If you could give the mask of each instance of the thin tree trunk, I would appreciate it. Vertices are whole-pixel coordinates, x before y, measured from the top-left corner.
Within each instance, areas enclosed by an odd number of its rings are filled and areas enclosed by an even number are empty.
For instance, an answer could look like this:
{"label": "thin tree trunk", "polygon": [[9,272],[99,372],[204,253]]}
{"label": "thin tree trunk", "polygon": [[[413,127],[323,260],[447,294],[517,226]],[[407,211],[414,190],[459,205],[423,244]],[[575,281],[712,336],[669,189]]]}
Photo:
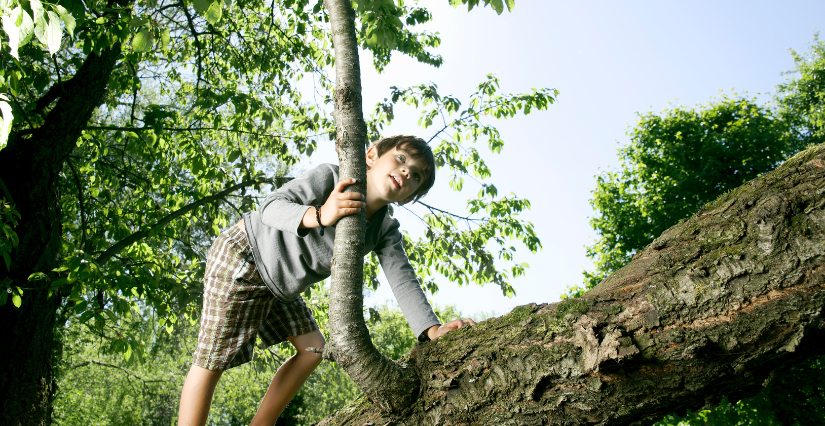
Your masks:
{"label": "thin tree trunk", "polygon": [[1,274],[11,280],[12,285],[25,289],[20,309],[8,303],[0,308],[0,322],[5,330],[0,352],[0,425],[48,425],[51,421],[51,399],[54,389],[52,364],[56,354],[54,328],[56,310],[61,302],[59,294],[50,294],[48,282],[40,281],[27,282],[29,275],[35,272],[49,273],[57,267],[62,234],[59,197],[56,191],[58,175],[95,109],[103,100],[106,84],[120,53],[120,45],[102,51],[101,55],[92,54],[88,56],[54,106],[45,118],[44,124],[26,139],[12,135],[8,145],[0,151],[0,178],[7,187],[21,216],[20,222],[16,228],[20,241],[12,255],[11,270],[6,270],[3,264]]}
{"label": "thin tree trunk", "polygon": [[479,323],[476,327],[456,331],[436,341],[414,347],[409,360],[422,378],[420,399],[402,416],[384,415],[365,401],[354,402],[320,424],[327,425],[648,425],[675,411],[713,407],[724,395],[736,399],[755,394],[770,381],[773,372],[825,350],[825,145],[819,145],[792,158],[778,169],[752,181],[713,202],[691,218],[667,230],[628,265],[612,275],[583,297],[552,304],[520,306],[508,315]]}
{"label": "thin tree trunk", "polygon": [[[358,386],[377,406],[386,411],[397,411],[408,407],[417,395],[418,379],[412,370],[396,363],[380,354],[373,345],[363,318],[363,265],[365,229],[365,213],[343,217],[336,226],[336,234],[331,272],[330,309],[330,341],[325,352],[326,357],[334,359],[342,367]],[[354,23],[354,13],[349,0],[325,0],[324,4],[330,18],[335,54],[336,81],[335,98],[336,142],[339,159],[339,178],[355,178],[357,183],[348,187],[348,191],[366,192],[366,173],[365,150],[367,134],[362,107],[360,69]]]}

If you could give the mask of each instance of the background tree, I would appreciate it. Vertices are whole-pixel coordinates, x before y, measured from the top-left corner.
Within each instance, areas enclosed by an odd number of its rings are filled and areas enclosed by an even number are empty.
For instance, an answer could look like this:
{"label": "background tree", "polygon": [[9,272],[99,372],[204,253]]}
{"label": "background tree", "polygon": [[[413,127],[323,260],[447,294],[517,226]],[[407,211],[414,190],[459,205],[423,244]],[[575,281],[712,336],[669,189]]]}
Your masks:
{"label": "background tree", "polygon": [[[281,184],[288,169],[314,150],[317,138],[336,136],[326,105],[332,100],[332,89],[324,68],[332,64],[327,15],[320,2],[200,1],[59,1],[75,20],[74,38],[63,40],[62,48],[44,53],[42,41],[34,39],[12,55],[9,39],[3,39],[0,73],[14,118],[7,145],[0,150],[0,177],[6,202],[2,251],[9,259],[0,266],[2,281],[0,316],[10,333],[0,351],[0,399],[5,418],[14,424],[47,424],[54,385],[53,359],[61,356],[55,325],[72,316],[111,341],[115,351],[139,351],[143,340],[119,326],[118,319],[145,305],[155,311],[161,327],[197,318],[203,257],[213,235],[255,206],[258,195]],[[456,98],[439,94],[434,85],[395,90],[366,125],[372,140],[393,117],[392,108],[400,100],[421,105],[427,118],[443,114],[445,126],[435,140],[439,162],[459,181],[467,174],[477,176],[487,188],[469,208],[480,215],[476,224],[466,228],[450,227],[451,215],[433,210],[440,219],[423,219],[445,224],[433,231],[461,241],[446,247],[463,247],[456,260],[444,257],[451,249],[440,247],[426,258],[468,282],[493,282],[510,291],[509,278],[522,272],[524,267],[512,259],[511,245],[485,245],[513,234],[533,250],[539,247],[531,226],[515,217],[527,200],[498,196],[489,181],[490,173],[473,144],[480,140],[496,153],[503,147],[497,132],[480,113],[506,118],[551,104],[556,92],[546,89],[523,95],[498,95],[496,81],[490,78],[464,107]],[[430,50],[439,43],[437,35],[414,30],[432,17],[426,9],[402,2],[359,2],[356,24],[359,44],[373,52],[375,67],[385,67],[394,51],[437,66],[443,60]],[[297,86],[301,78],[313,79],[318,103],[309,103]],[[22,29],[23,13],[37,21],[37,2],[26,2],[13,24]],[[498,253],[513,263],[512,271],[489,272]],[[502,11],[503,2],[484,2]],[[415,246],[426,247],[432,242],[421,239]]]}
{"label": "background tree", "polygon": [[678,107],[660,114],[644,113],[629,134],[631,143],[619,149],[620,171],[605,171],[598,176],[591,204],[598,214],[590,221],[598,236],[596,243],[586,249],[588,256],[594,259],[594,271],[585,273],[584,287],[570,293],[580,295],[629,262],[633,256],[669,227],[693,214],[702,206],[728,191],[755,177],[772,169],[787,155],[788,149],[783,124],[775,119],[771,111],[758,105],[753,99],[724,96],[719,100],[698,108]]}
{"label": "background tree", "polygon": [[794,143],[793,150],[803,149],[807,146],[818,144],[825,142],[825,42],[821,41],[816,32],[809,51],[801,54],[791,50],[795,65],[795,69],[787,73],[793,77],[777,86],[777,100],[779,116],[788,126]]}

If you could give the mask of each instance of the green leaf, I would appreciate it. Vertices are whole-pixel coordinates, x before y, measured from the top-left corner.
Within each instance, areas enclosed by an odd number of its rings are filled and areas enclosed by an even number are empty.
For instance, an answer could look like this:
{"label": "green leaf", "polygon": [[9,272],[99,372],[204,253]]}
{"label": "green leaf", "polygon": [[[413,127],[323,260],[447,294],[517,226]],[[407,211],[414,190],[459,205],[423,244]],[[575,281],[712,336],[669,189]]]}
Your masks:
{"label": "green leaf", "polygon": [[205,14],[205,18],[211,25],[215,25],[220,21],[222,14],[222,2],[219,0],[212,2]]}
{"label": "green leaf", "polygon": [[55,288],[63,285],[67,283],[69,279],[65,278],[58,278],[52,282],[50,286],[51,288]]}
{"label": "green leaf", "polygon": [[84,323],[94,316],[94,312],[92,311],[85,311],[80,317],[79,319],[80,323]]}
{"label": "green leaf", "polygon": [[22,300],[19,294],[15,293],[12,293],[12,302],[14,306],[18,308],[21,306],[22,302]]}
{"label": "green leaf", "polygon": [[160,39],[161,37],[161,48],[165,51],[168,47],[170,40],[170,32],[168,28],[164,28],[161,32]]}
{"label": "green leaf", "polygon": [[33,281],[47,279],[49,278],[43,273],[41,272],[35,272],[30,275],[27,279],[27,281]]}
{"label": "green leaf", "polygon": [[30,0],[29,4],[32,11],[34,15],[34,22],[40,24],[42,21],[45,27],[44,14],[44,9],[40,0]]}
{"label": "green leaf", "polygon": [[29,43],[32,39],[34,35],[34,23],[31,17],[26,10],[21,10],[20,21],[18,25],[20,32],[20,38],[19,45],[20,47],[24,46]]}
{"label": "green leaf", "polygon": [[508,9],[508,11],[512,12],[514,10],[515,4],[515,0],[506,0],[506,4]]}
{"label": "green leaf", "polygon": [[[13,57],[19,59],[18,52],[18,48],[20,44],[20,28],[15,23],[16,19],[11,16],[3,15],[2,20],[3,27],[9,39],[10,52]],[[18,7],[14,9],[13,13],[18,12],[19,14],[20,8]]]}
{"label": "green leaf", "polygon": [[10,132],[13,119],[12,110],[10,104],[7,102],[8,98],[4,95],[0,93],[0,148],[4,147],[6,144],[8,136]]}
{"label": "green leaf", "polygon": [[73,33],[76,26],[76,22],[74,18],[64,7],[59,5],[55,5],[55,7],[66,27],[67,31],[71,37],[73,37]]}
{"label": "green leaf", "polygon": [[129,25],[130,27],[135,28],[141,27],[148,23],[148,20],[145,18],[135,17],[130,20]]}
{"label": "green leaf", "polygon": [[135,52],[144,52],[148,51],[151,47],[153,42],[153,37],[148,29],[144,28],[134,36],[131,43],[132,47]]}
{"label": "green leaf", "polygon": [[62,39],[62,30],[60,24],[61,21],[59,16],[55,12],[49,11],[47,13],[49,18],[47,27],[45,33],[46,42],[50,54],[53,55],[59,50]]}
{"label": "green leaf", "polygon": [[202,16],[206,13],[211,5],[211,0],[193,0],[193,5],[198,14]]}
{"label": "green leaf", "polygon": [[0,290],[0,306],[4,306],[7,301],[8,297],[8,292],[5,290]]}

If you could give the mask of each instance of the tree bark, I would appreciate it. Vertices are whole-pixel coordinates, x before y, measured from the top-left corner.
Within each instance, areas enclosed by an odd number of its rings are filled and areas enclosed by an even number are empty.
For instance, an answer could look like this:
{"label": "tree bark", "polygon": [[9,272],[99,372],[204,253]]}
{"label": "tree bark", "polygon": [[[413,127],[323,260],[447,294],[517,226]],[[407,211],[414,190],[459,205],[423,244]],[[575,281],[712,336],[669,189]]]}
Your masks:
{"label": "tree bark", "polygon": [[[365,229],[365,214],[363,209],[361,214],[346,216],[337,222],[331,270],[330,307],[329,313],[330,340],[324,352],[326,358],[336,361],[371,400],[384,411],[399,411],[406,408],[413,401],[418,389],[418,382],[416,374],[404,365],[396,363],[381,354],[373,345],[364,321],[363,310],[363,268]],[[330,18],[335,54],[336,83],[335,96],[336,145],[339,158],[339,179],[356,178],[356,184],[348,186],[346,190],[366,193],[366,174],[365,147],[367,140],[367,129],[363,117],[360,70],[354,21],[354,12],[349,0],[325,0],[324,4]]]}
{"label": "tree bark", "polygon": [[436,341],[415,346],[406,360],[416,369],[421,380],[420,397],[409,410],[399,415],[383,414],[368,401],[359,399],[324,421],[322,425],[585,425],[647,425],[677,410],[711,408],[724,396],[735,399],[753,395],[769,382],[774,371],[825,350],[825,155],[825,145],[819,145],[790,159],[778,169],[748,183],[708,205],[691,218],[667,230],[628,265],[613,274],[583,297],[550,304],[520,306],[505,316],[485,321],[472,328],[458,330]]}
{"label": "tree bark", "polygon": [[0,178],[9,190],[21,218],[16,229],[20,242],[12,253],[11,270],[6,270],[5,265],[0,265],[0,273],[12,281],[12,285],[25,289],[20,309],[8,303],[0,308],[0,321],[5,331],[0,353],[0,424],[19,425],[48,425],[51,421],[51,398],[54,392],[52,364],[55,356],[55,315],[60,302],[60,295],[50,294],[48,281],[28,282],[28,277],[35,272],[51,273],[58,265],[61,242],[61,216],[56,181],[67,157],[76,146],[76,142],[95,109],[103,100],[107,83],[120,52],[120,46],[116,45],[98,54],[89,55],[46,116],[43,124],[27,139],[12,134],[7,146],[0,151]]}

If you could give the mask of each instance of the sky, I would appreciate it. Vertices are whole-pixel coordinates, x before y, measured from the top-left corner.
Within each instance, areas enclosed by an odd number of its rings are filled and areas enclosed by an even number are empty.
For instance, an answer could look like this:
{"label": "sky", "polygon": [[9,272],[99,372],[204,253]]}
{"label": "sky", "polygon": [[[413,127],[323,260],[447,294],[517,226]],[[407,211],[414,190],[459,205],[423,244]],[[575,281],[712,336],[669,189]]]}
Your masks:
{"label": "sky", "polygon": [[[421,28],[441,34],[442,43],[437,50],[446,61],[437,69],[397,54],[382,75],[373,70],[369,53],[361,53],[363,98],[367,116],[375,103],[388,96],[390,86],[404,87],[433,81],[442,93],[466,99],[489,72],[501,79],[501,93],[529,92],[532,88],[554,88],[560,91],[557,102],[544,111],[495,123],[505,143],[502,153],[484,155],[500,195],[512,193],[530,200],[533,209],[520,217],[533,223],[544,249],[534,255],[522,247],[516,260],[530,264],[527,274],[511,281],[518,295],[506,299],[497,286],[459,286],[442,278],[439,292],[430,299],[438,305],[454,305],[467,316],[481,317],[505,314],[520,304],[557,302],[567,286],[582,284],[582,270],[592,268],[584,248],[597,238],[588,221],[595,214],[588,201],[597,173],[619,167],[616,149],[629,142],[625,133],[641,113],[706,103],[722,93],[756,96],[766,104],[794,64],[788,48],[805,53],[816,32],[825,26],[825,1],[615,1],[559,2],[517,0],[514,12],[497,15],[489,8],[467,11],[466,5],[453,10],[446,0],[419,2],[432,12],[434,20]],[[458,214],[465,213],[466,199],[479,190],[468,180],[465,185],[469,190],[457,196],[447,185],[447,173],[442,173],[423,202]],[[417,127],[418,113],[410,108],[401,108],[385,134],[411,133],[429,139],[436,130]],[[338,163],[333,142],[321,141],[316,152],[301,166],[307,167],[326,162]],[[397,207],[396,216],[411,236],[421,235],[423,228],[415,216]],[[364,301],[369,307],[393,301],[389,287],[384,280],[381,288]],[[413,211],[423,215],[424,208],[412,206]]]}

